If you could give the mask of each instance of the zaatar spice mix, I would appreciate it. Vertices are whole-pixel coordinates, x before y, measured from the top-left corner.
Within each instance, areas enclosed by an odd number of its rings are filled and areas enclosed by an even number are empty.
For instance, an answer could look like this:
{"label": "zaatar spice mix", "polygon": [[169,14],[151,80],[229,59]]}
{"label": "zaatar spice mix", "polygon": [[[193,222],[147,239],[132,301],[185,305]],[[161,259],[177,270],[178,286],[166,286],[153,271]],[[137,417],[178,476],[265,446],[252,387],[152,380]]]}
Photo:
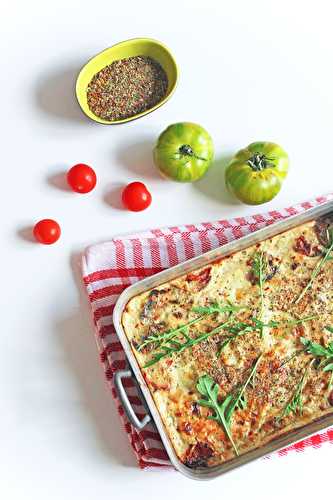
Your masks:
{"label": "zaatar spice mix", "polygon": [[161,101],[165,96],[167,91],[168,83],[167,75],[161,65],[156,61],[149,57],[140,55],[115,61],[101,70],[93,77],[88,86],[87,91],[88,106],[95,115],[105,120],[112,121],[132,117],[151,108]]}

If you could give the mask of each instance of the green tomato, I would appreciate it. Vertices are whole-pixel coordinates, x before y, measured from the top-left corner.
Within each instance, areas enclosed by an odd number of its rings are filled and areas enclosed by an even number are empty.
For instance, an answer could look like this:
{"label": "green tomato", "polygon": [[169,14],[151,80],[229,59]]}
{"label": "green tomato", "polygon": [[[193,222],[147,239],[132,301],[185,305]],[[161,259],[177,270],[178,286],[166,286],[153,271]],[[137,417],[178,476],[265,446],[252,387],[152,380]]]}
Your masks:
{"label": "green tomato", "polygon": [[201,178],[207,171],[213,159],[214,151],[212,139],[206,130],[197,124],[186,122],[170,125],[159,137],[153,153],[154,163],[163,175],[173,180],[181,182],[192,182]]}
{"label": "green tomato", "polygon": [[265,203],[271,200],[277,195],[288,172],[289,164],[288,155],[279,145],[269,142],[255,142],[250,144],[247,148],[240,150],[231,161],[226,170],[225,175],[226,185],[230,192],[240,200],[246,204],[255,205]]}

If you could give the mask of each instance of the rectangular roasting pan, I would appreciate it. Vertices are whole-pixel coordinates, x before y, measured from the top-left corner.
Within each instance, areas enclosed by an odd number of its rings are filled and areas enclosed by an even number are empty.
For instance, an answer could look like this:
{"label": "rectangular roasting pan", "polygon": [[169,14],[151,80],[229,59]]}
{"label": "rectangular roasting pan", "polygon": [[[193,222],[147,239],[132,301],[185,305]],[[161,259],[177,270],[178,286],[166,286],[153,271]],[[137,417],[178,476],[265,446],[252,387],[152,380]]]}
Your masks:
{"label": "rectangular roasting pan", "polygon": [[[135,296],[206,265],[218,259],[229,255],[309,221],[333,212],[333,200],[307,210],[303,213],[293,216],[252,233],[173,267],[146,278],[128,287],[120,296],[116,304],[113,315],[114,324],[117,334],[126,354],[130,369],[116,372],[115,377],[115,384],[125,411],[131,423],[139,430],[153,420],[160,435],[171,462],[176,469],[189,478],[199,480],[205,480],[215,478],[228,471],[296,442],[330,426],[333,425],[333,412],[302,427],[289,432],[258,448],[217,466],[209,468],[191,469],[180,462],[174,450],[152,396],[143,376],[122,326],[122,315],[125,307],[129,300]],[[148,414],[140,421],[135,414],[122,385],[122,378],[133,378],[141,391],[144,405]]]}

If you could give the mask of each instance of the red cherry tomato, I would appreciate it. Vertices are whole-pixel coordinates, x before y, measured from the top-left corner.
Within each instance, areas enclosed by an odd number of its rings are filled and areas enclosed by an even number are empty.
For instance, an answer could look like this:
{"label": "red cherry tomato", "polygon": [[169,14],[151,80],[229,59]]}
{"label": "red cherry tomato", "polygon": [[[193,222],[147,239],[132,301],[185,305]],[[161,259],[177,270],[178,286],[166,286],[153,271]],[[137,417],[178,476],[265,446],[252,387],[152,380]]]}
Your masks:
{"label": "red cherry tomato", "polygon": [[43,219],[36,223],[34,227],[33,232],[35,239],[39,242],[47,245],[55,243],[59,238],[61,234],[61,229],[59,225],[55,220],[49,219]]}
{"label": "red cherry tomato", "polygon": [[72,167],[67,173],[67,181],[72,190],[79,193],[87,193],[91,191],[95,187],[97,179],[95,171],[89,166],[85,164],[77,164]]}
{"label": "red cherry tomato", "polygon": [[152,198],[150,193],[144,184],[140,182],[132,182],[125,187],[122,193],[122,199],[123,203],[129,210],[134,211],[141,211],[147,208],[151,204]]}

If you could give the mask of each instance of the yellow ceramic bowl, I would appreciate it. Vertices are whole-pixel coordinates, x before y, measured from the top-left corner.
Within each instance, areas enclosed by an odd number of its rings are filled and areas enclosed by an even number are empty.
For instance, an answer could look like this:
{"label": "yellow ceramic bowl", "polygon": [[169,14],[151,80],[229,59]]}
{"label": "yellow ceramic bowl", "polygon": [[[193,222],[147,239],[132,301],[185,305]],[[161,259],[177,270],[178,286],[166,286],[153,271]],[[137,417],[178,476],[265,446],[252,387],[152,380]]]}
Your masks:
{"label": "yellow ceramic bowl", "polygon": [[[169,50],[161,43],[155,40],[147,38],[137,38],[121,42],[101,52],[91,59],[88,62],[81,70],[78,76],[76,84],[76,94],[79,105],[85,114],[94,121],[105,124],[117,124],[127,122],[145,115],[153,111],[165,103],[171,96],[175,90],[178,78],[178,69],[175,60]],[[87,101],[87,87],[94,75],[106,66],[117,60],[139,55],[148,56],[156,60],[166,72],[168,79],[168,87],[166,95],[161,101],[151,108],[145,111],[128,118],[110,121],[105,120],[97,116],[89,109]]]}

